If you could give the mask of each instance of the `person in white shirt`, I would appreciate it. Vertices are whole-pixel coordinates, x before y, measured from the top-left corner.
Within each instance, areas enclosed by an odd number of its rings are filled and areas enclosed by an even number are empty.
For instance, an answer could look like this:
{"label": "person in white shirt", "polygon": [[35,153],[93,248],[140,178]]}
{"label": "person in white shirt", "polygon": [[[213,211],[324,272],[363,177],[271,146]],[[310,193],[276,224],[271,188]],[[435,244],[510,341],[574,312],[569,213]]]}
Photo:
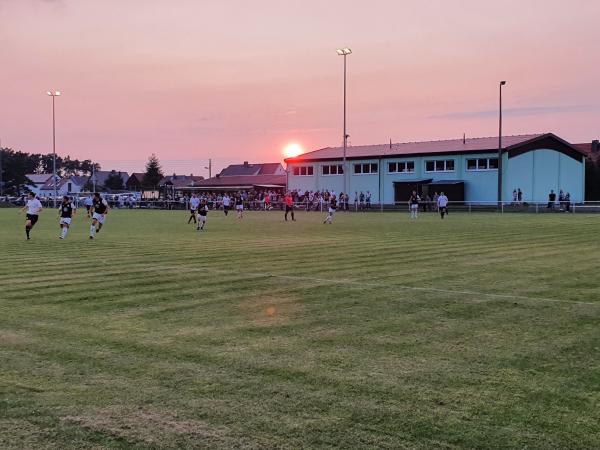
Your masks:
{"label": "person in white shirt", "polygon": [[193,192],[190,202],[189,207],[190,205],[190,216],[188,220],[188,224],[193,220],[195,224],[197,223],[196,216],[197,211],[200,204],[200,199],[195,192],[194,194]]}
{"label": "person in white shirt", "polygon": [[437,205],[442,219],[444,219],[444,216],[448,214],[447,208],[448,200],[447,196],[442,191],[441,193],[437,200]]}
{"label": "person in white shirt", "polygon": [[36,198],[35,194],[30,192],[28,195],[28,198],[25,205],[21,210],[21,212],[26,211],[26,221],[25,228],[27,240],[30,240],[30,232],[37,222],[39,217],[39,214],[42,210],[42,205],[40,201]]}
{"label": "person in white shirt", "polygon": [[91,217],[91,213],[90,213],[93,202],[92,195],[88,195],[88,197],[84,200],[84,204],[86,208],[88,217]]}
{"label": "person in white shirt", "polygon": [[230,208],[231,199],[229,195],[226,193],[225,193],[222,199],[223,205],[223,210],[225,215],[227,216]]}

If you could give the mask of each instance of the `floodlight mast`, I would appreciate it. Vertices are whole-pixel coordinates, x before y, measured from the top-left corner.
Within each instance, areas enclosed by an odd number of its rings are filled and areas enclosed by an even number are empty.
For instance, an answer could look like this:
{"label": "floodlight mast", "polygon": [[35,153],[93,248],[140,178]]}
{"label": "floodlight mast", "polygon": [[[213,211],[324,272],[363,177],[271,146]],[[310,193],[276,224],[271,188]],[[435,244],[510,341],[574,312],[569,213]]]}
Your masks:
{"label": "floodlight mast", "polygon": [[347,71],[346,57],[352,53],[352,49],[345,47],[343,48],[338,48],[336,51],[338,55],[344,57],[343,72],[343,190],[344,194],[348,195],[347,188],[347,169],[346,165],[347,141],[348,136],[347,132],[346,119],[346,111],[347,95],[346,90],[347,84],[346,79],[347,79],[346,75]]}
{"label": "floodlight mast", "polygon": [[57,204],[57,184],[56,175],[57,177],[56,168],[56,155],[55,124],[55,97],[60,96],[62,92],[58,91],[46,91],[47,95],[52,97],[52,125],[53,147],[53,205],[56,210]]}

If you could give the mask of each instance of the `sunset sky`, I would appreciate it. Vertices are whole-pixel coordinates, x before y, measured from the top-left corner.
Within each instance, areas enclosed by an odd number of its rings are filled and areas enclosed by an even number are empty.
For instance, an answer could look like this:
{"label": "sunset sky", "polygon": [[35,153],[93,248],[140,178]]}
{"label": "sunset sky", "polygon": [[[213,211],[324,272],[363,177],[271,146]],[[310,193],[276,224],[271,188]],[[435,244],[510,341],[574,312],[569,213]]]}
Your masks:
{"label": "sunset sky", "polygon": [[105,169],[142,170],[148,155],[156,152],[166,172],[206,174],[207,158],[212,158],[216,171],[230,163],[281,161],[284,146],[297,141],[306,150],[342,144],[342,60],[334,50],[345,45],[354,51],[348,58],[348,128],[350,145],[425,140],[496,135],[498,81],[505,79],[505,134],[551,131],[572,142],[587,142],[600,136],[600,0],[373,0],[367,1],[305,0],[0,0],[0,137],[2,145],[29,152],[51,152],[51,99],[44,93],[49,89],[62,90],[63,96],[57,99],[57,153],[99,161]]}

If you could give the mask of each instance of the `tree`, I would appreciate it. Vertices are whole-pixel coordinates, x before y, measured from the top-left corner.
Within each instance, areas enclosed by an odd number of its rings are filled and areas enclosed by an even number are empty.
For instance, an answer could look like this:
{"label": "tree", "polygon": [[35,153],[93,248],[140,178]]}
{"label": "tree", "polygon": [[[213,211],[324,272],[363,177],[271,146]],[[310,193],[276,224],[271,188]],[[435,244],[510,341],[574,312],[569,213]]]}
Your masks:
{"label": "tree", "polygon": [[152,154],[149,158],[146,167],[146,171],[142,182],[142,186],[149,189],[156,189],[160,182],[164,176],[158,159],[156,155]]}
{"label": "tree", "polygon": [[122,190],[124,189],[123,180],[121,176],[121,173],[114,170],[113,169],[107,178],[104,184],[104,187],[111,190]]}

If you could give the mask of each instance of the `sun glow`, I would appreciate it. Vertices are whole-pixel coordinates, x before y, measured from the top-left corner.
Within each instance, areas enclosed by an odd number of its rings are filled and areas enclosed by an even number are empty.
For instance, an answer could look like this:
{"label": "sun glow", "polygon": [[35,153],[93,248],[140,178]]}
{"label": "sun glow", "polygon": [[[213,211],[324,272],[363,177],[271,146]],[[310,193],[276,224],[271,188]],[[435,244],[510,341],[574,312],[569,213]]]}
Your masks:
{"label": "sun glow", "polygon": [[285,158],[290,158],[295,157],[303,153],[304,151],[301,145],[297,143],[288,143],[283,150],[283,154]]}

